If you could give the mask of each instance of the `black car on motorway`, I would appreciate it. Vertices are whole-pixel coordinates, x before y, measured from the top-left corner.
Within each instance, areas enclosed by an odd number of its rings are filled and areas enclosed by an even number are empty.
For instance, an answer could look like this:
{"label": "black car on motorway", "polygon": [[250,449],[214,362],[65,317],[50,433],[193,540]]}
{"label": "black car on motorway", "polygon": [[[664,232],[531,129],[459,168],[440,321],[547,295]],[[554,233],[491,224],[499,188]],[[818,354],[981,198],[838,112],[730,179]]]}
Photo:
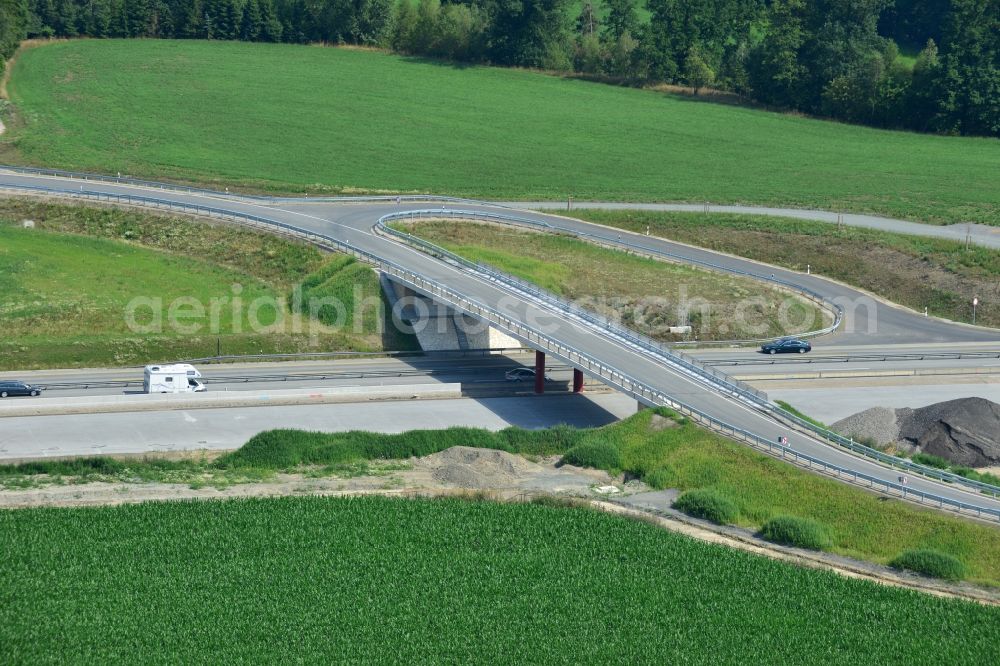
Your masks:
{"label": "black car on motorway", "polygon": [[14,396],[36,396],[40,395],[43,389],[41,387],[32,385],[18,381],[12,381],[0,380],[0,398],[4,398]]}
{"label": "black car on motorway", "polygon": [[805,353],[811,351],[811,345],[809,342],[789,337],[785,337],[777,340],[765,343],[761,347],[762,353],[770,354],[783,353]]}

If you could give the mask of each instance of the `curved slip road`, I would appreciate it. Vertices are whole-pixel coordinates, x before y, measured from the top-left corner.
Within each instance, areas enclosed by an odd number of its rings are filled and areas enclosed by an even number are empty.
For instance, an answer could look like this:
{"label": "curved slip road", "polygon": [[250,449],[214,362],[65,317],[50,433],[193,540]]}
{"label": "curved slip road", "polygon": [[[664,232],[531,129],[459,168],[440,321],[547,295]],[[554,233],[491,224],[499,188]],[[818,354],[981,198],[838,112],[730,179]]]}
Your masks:
{"label": "curved slip road", "polygon": [[[360,203],[261,202],[226,196],[139,186],[15,174],[0,172],[0,185],[50,188],[49,195],[64,196],[83,191],[119,195],[152,197],[182,205],[211,206],[236,213],[263,216],[273,221],[301,228],[362,250],[419,274],[431,284],[446,286],[473,302],[499,310],[514,326],[551,331],[547,339],[609,365],[622,374],[710,416],[774,442],[780,434],[788,437],[790,448],[828,463],[893,483],[900,473],[788,428],[745,401],[721,393],[717,387],[620,339],[609,331],[582,323],[573,317],[482,276],[460,269],[372,232],[372,226],[381,215],[414,207],[390,202]],[[897,340],[911,342],[944,340],[967,341],[997,340],[1000,336],[995,331],[958,327],[886,306],[878,306],[878,328],[842,334],[854,343]],[[908,488],[1000,512],[1000,500],[917,476],[909,478]],[[705,253],[718,263],[720,256],[660,240],[640,238],[652,249]],[[565,219],[531,213],[536,220],[553,225],[567,224]],[[577,222],[587,233],[611,235],[606,229]],[[822,289],[850,289],[813,278]],[[463,209],[489,210],[491,206],[462,204]],[[568,351],[553,354],[570,363],[575,363]],[[537,345],[511,329],[513,334],[533,346]],[[735,258],[725,257],[726,262],[749,263]],[[798,279],[799,275],[785,270],[789,276]]]}

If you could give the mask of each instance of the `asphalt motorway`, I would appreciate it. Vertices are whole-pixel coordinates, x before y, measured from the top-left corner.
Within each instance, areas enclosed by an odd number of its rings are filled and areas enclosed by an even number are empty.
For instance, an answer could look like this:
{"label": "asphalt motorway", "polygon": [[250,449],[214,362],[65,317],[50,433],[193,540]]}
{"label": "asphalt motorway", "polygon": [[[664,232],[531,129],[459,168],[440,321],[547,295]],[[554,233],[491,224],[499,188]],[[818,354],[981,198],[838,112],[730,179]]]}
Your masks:
{"label": "asphalt motorway", "polygon": [[[309,388],[333,385],[370,386],[430,383],[461,383],[469,393],[479,387],[504,394],[507,389],[532,389],[526,384],[506,381],[505,375],[510,369],[533,366],[533,355],[529,353],[447,358],[435,357],[375,358],[247,363],[198,364],[206,385],[211,391],[264,390],[278,388]],[[859,347],[846,354],[839,348],[834,356],[821,350],[805,355],[763,355],[751,349],[716,350],[696,350],[690,355],[768,391],[770,382],[777,381],[903,376],[928,378],[927,382],[938,383],[938,378],[970,375],[1000,378],[1000,350],[979,346],[968,346],[958,350],[951,346],[925,346],[893,355]],[[0,372],[0,379],[15,379],[46,387],[45,397],[65,397],[141,393],[142,368],[113,369],[77,369]],[[553,361],[546,369],[553,381],[550,389],[565,390],[571,380],[571,366]]]}
{"label": "asphalt motorway", "polygon": [[[209,391],[244,391],[324,387],[332,385],[353,386],[370,386],[439,383],[462,383],[464,389],[473,390],[478,386],[488,387],[501,394],[517,388],[532,390],[526,383],[506,381],[506,371],[531,364],[532,355],[504,356],[497,355],[483,358],[444,359],[433,357],[344,359],[333,361],[297,361],[257,363],[196,364]],[[0,378],[17,379],[48,388],[42,397],[64,397],[142,393],[143,368],[108,369],[53,370],[7,373],[0,373]],[[564,388],[571,380],[571,368],[564,364],[555,364],[548,373],[558,388]]]}
{"label": "asphalt motorway", "polygon": [[534,429],[566,424],[578,427],[594,427],[609,424],[636,412],[636,402],[618,392],[590,396],[570,395],[415,401],[165,411],[153,412],[16,417],[4,418],[0,424],[0,460],[11,461],[29,458],[236,449],[260,431],[278,428],[293,428],[331,432],[358,430],[395,433],[416,429],[440,429],[455,426],[465,426],[497,430],[510,426]]}
{"label": "asphalt motorway", "polygon": [[[561,311],[475,273],[460,269],[372,232],[372,227],[380,215],[393,211],[417,208],[412,203],[405,206],[382,202],[369,204],[297,203],[284,202],[269,204],[230,197],[136,186],[4,173],[0,177],[0,184],[62,189],[67,193],[86,191],[154,197],[183,204],[206,205],[262,216],[321,234],[371,253],[384,260],[420,274],[428,282],[449,287],[469,299],[502,311],[512,321],[535,330],[546,330],[548,339],[599,360],[623,374],[717,419],[770,441],[786,435],[792,448],[830,464],[894,482],[897,472],[801,433],[787,430],[769,415],[742,401],[724,394],[687,371],[632,346],[605,329],[584,324]],[[839,336],[841,342],[856,344],[882,344],[928,342],[986,342],[1000,339],[998,331],[960,327],[922,317],[907,311],[879,304],[860,319],[856,316],[851,330]],[[956,487],[915,476],[909,484],[912,489],[1000,511],[1000,501]],[[820,289],[863,294],[812,276],[805,276]],[[654,252],[658,246],[699,253],[705,252],[655,239],[646,239]],[[566,220],[530,213],[544,222],[555,225]],[[613,232],[589,225],[592,234],[603,233],[613,241]],[[712,255],[712,260],[751,264],[739,259]],[[786,271],[788,279],[797,280],[800,275]],[[878,312],[877,322],[872,322],[871,312]]]}
{"label": "asphalt motorway", "polygon": [[[917,408],[942,401],[975,396],[1000,402],[1000,358],[937,359],[912,355],[900,360],[874,360],[861,356],[846,356],[833,362],[820,356],[764,357],[749,350],[713,350],[696,353],[767,393],[772,400],[783,400],[824,423],[832,423],[872,406]],[[485,358],[378,358],[199,365],[210,391],[266,392],[278,389],[461,383],[464,396],[481,399],[530,394],[534,387],[528,382],[506,382],[504,374],[512,368],[532,365],[532,354],[511,354]],[[141,391],[142,371],[138,368],[85,369],[0,373],[0,379],[16,378],[51,387],[39,398],[9,398],[8,401],[41,401],[80,396],[136,394]],[[70,440],[65,438],[72,417],[35,424],[32,442],[19,455],[29,450],[40,456],[54,447],[67,446]],[[557,363],[546,370],[552,381],[546,386],[549,394],[564,394],[570,391],[571,375],[569,366]],[[136,432],[136,416],[108,414],[98,419],[111,431],[118,431],[112,424],[120,423],[130,432]],[[452,422],[438,421],[442,427],[464,423],[464,408]],[[14,422],[6,418],[0,426],[0,441]],[[592,381],[586,389],[591,398],[602,385]],[[341,422],[316,422],[328,430],[340,427]],[[213,427],[220,419],[199,419],[204,427]],[[151,437],[141,437],[136,441],[157,441]],[[395,414],[396,404],[386,408]],[[238,440],[231,437],[223,439],[230,443]]]}

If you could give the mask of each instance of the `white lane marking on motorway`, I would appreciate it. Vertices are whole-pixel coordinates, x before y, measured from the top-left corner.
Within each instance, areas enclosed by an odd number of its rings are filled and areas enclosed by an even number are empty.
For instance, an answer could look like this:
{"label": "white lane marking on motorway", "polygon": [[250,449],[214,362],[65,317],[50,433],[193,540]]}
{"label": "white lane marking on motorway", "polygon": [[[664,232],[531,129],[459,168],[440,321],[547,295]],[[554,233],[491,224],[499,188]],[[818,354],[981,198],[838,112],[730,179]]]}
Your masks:
{"label": "white lane marking on motorway", "polygon": [[198,419],[194,417],[187,412],[183,412],[183,417],[186,423],[197,423]]}

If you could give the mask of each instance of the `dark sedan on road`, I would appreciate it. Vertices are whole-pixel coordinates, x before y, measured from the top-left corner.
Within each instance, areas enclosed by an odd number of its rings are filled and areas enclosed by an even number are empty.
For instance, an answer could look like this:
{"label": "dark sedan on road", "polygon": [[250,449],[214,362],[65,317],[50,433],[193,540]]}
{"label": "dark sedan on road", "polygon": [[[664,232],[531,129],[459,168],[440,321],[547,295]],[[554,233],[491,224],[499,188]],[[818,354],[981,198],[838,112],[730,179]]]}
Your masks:
{"label": "dark sedan on road", "polygon": [[779,338],[781,339],[766,343],[761,346],[762,353],[770,354],[783,353],[805,353],[811,351],[811,344],[806,341],[793,338]]}
{"label": "dark sedan on road", "polygon": [[12,396],[36,396],[40,395],[43,389],[41,387],[35,386],[18,381],[0,381],[0,398],[4,398]]}

